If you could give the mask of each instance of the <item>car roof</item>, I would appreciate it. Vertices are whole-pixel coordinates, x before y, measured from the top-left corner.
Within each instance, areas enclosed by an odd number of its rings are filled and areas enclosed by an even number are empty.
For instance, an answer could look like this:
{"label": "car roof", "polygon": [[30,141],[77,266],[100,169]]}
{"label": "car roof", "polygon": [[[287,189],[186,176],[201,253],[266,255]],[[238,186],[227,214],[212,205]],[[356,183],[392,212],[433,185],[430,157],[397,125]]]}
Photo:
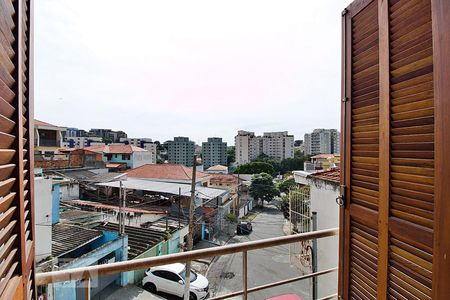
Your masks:
{"label": "car roof", "polygon": [[175,263],[173,264],[163,265],[151,268],[152,272],[154,270],[161,270],[170,271],[178,274],[184,270],[185,269],[185,265],[180,263]]}

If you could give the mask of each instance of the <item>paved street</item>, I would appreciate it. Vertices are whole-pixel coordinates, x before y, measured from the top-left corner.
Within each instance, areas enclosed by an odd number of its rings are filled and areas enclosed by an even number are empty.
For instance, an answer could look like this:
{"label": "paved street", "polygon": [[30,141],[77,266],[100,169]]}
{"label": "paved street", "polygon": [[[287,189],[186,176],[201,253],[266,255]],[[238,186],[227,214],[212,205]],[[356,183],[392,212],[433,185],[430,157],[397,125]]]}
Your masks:
{"label": "paved street", "polygon": [[[289,253],[289,249],[287,245],[248,252],[248,283],[249,287],[253,287],[269,283],[302,275],[302,273],[294,266],[290,264]],[[207,277],[210,281],[210,285],[214,295],[221,295],[242,289],[242,257],[241,253],[222,257],[212,264]],[[229,243],[235,243],[256,240],[284,235],[282,228],[284,221],[282,213],[273,205],[268,205],[253,221],[253,232],[248,236],[237,236]],[[295,293],[305,299],[310,299],[311,281],[306,280],[249,294],[249,299],[265,299],[272,296],[288,293]]]}

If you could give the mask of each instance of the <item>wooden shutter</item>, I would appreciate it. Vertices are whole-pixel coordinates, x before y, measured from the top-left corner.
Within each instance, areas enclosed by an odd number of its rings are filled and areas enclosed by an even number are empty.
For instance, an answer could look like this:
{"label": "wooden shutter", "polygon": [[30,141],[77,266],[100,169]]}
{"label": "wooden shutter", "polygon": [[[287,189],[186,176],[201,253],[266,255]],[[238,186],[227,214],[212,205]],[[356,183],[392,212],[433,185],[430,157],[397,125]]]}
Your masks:
{"label": "wooden shutter", "polygon": [[34,230],[32,189],[33,183],[33,129],[32,98],[30,94],[30,62],[30,16],[29,1],[0,0],[0,299],[35,299],[34,278]]}
{"label": "wooden shutter", "polygon": [[[450,5],[448,0],[359,0],[353,2],[343,13],[343,85],[342,128],[343,170],[342,183],[345,187],[345,204],[341,212],[341,252],[339,292],[344,299],[437,299],[436,295],[450,297],[450,285],[441,283],[450,278],[450,236],[443,233],[445,224],[449,226],[450,206],[450,170],[442,168],[450,149],[449,93],[450,27]],[[447,266],[446,273],[443,268],[441,264]],[[442,131],[447,129],[447,137]]]}

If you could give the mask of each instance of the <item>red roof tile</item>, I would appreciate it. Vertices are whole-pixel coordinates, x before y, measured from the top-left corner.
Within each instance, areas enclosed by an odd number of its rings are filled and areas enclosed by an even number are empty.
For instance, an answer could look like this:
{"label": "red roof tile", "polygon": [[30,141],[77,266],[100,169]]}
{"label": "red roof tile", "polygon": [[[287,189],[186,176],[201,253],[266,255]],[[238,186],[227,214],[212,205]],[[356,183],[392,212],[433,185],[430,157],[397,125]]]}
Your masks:
{"label": "red roof tile", "polygon": [[96,145],[83,148],[83,149],[88,151],[100,153],[119,154],[130,154],[134,152],[142,152],[149,151],[132,145],[128,145],[122,144],[124,145]]}
{"label": "red roof tile", "polygon": [[207,169],[207,171],[228,171],[228,167],[221,165],[216,165],[214,166],[213,166]]}
{"label": "red roof tile", "polygon": [[335,156],[334,154],[317,154],[319,155],[312,156],[311,159],[326,159],[331,158]]}
{"label": "red roof tile", "polygon": [[313,177],[313,178],[331,182],[338,183],[340,182],[340,169],[338,168],[334,168],[329,170],[323,171],[319,171],[312,174],[307,177]]}
{"label": "red roof tile", "polygon": [[83,150],[97,153],[103,153],[105,146],[103,145],[93,145],[95,146],[91,146],[82,148]]}
{"label": "red roof tile", "polygon": [[211,183],[236,183],[237,185],[238,179],[236,176],[227,174],[213,174],[215,175],[210,175],[212,176],[210,180]]}
{"label": "red roof tile", "polygon": [[[155,179],[180,180],[185,181],[192,180],[192,169],[182,165],[178,164],[147,164],[134,169],[127,171],[128,177]],[[198,180],[211,175],[201,172],[197,172],[196,176]]]}

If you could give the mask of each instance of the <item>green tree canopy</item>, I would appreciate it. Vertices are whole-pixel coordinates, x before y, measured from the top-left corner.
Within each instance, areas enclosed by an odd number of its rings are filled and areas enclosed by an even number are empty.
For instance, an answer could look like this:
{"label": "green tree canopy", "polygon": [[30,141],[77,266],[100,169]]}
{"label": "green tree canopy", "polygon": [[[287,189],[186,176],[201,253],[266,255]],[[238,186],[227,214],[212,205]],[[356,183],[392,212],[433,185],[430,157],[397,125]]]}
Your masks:
{"label": "green tree canopy", "polygon": [[280,191],[280,192],[288,194],[290,188],[295,186],[297,185],[293,177],[284,180],[279,184],[278,188]]}
{"label": "green tree canopy", "polygon": [[272,201],[275,196],[279,196],[280,194],[279,190],[276,187],[273,182],[273,178],[270,174],[264,173],[253,176],[249,190],[251,196],[258,201],[261,201],[261,205],[264,205],[264,201],[268,202]]}
{"label": "green tree canopy", "polygon": [[237,167],[234,173],[237,174],[261,174],[259,173],[275,174],[275,170],[271,164],[263,162],[250,162],[252,163],[245,164]]}
{"label": "green tree canopy", "polygon": [[229,148],[228,146],[227,153],[227,163],[229,167],[232,163],[236,162],[235,161],[235,146],[230,146]]}

